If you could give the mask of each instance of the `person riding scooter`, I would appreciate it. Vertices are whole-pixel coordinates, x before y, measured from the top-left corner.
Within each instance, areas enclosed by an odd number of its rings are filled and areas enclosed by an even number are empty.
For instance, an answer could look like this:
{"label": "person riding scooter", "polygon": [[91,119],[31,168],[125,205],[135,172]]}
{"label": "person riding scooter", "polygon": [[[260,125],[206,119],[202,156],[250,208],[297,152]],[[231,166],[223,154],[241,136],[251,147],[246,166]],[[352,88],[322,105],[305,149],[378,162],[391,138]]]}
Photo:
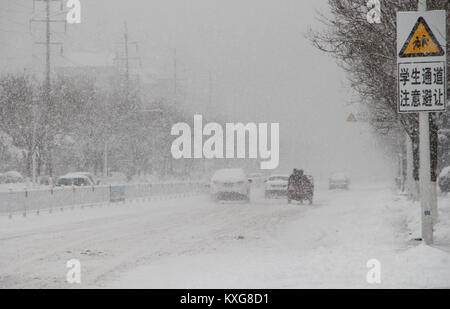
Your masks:
{"label": "person riding scooter", "polygon": [[312,204],[313,192],[314,191],[313,184],[307,176],[305,175],[303,170],[294,169],[292,174],[288,180],[288,192],[287,196],[288,200],[288,203],[290,203],[292,199],[297,200],[302,202],[304,200],[308,200],[310,204]]}
{"label": "person riding scooter", "polygon": [[294,184],[298,185],[305,181],[307,181],[309,182],[308,178],[305,176],[304,175],[304,171],[301,169],[294,169],[288,180],[288,185],[290,184]]}

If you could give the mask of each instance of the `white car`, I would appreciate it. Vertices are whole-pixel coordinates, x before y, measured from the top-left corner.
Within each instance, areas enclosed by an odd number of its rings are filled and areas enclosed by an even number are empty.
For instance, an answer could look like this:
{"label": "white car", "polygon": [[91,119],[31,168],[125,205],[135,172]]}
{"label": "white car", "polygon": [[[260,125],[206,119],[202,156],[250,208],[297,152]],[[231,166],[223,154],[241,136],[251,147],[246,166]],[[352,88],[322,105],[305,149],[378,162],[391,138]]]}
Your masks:
{"label": "white car", "polygon": [[264,182],[264,175],[261,173],[252,173],[248,175],[248,178],[251,184],[255,186],[262,186]]}
{"label": "white car", "polygon": [[289,175],[271,175],[265,182],[265,198],[278,197],[286,197],[287,193],[288,185]]}
{"label": "white car", "polygon": [[16,171],[10,171],[3,173],[1,176],[2,182],[7,184],[24,183],[25,181],[24,177],[18,172]]}
{"label": "white car", "polygon": [[330,190],[335,189],[346,189],[346,191],[349,187],[349,183],[350,181],[348,177],[343,173],[335,173],[331,175],[329,179],[329,188]]}
{"label": "white car", "polygon": [[232,168],[230,169],[221,169],[215,172],[211,179],[211,194],[214,200],[241,200],[250,201],[250,186],[249,181],[243,169],[239,168]]}

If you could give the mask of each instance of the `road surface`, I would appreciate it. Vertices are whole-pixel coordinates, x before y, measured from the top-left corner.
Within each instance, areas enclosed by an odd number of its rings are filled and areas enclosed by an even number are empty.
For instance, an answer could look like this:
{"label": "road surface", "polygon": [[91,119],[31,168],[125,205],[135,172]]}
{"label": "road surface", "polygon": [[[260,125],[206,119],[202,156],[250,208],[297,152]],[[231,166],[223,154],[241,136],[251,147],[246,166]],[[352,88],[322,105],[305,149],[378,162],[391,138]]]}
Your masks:
{"label": "road surface", "polygon": [[[354,186],[348,191],[317,189],[314,206],[289,204],[284,200],[264,200],[261,190],[254,189],[251,204],[214,203],[206,196],[115,205],[98,208],[79,209],[28,217],[0,218],[0,287],[6,288],[323,288],[432,287],[450,287],[449,219],[450,208],[442,206],[441,218],[436,235],[437,246],[430,248],[410,239],[420,236],[418,206],[398,195],[387,185]],[[66,261],[77,258],[81,264],[81,284],[69,284],[66,280]],[[367,261],[377,259],[380,263],[381,283],[367,283]]]}

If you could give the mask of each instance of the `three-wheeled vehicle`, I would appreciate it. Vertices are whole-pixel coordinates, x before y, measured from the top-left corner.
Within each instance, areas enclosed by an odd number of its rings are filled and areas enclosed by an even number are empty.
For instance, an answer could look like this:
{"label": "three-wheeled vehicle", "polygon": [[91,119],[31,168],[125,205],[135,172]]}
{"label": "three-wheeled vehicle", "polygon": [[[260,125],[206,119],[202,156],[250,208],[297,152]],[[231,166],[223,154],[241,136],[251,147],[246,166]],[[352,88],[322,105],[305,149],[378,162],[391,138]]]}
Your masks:
{"label": "three-wheeled vehicle", "polygon": [[288,187],[287,198],[288,203],[291,203],[292,200],[298,201],[301,203],[306,200],[308,201],[310,205],[313,203],[314,185],[314,181],[313,177],[309,175],[305,175],[302,179],[299,184],[290,183]]}

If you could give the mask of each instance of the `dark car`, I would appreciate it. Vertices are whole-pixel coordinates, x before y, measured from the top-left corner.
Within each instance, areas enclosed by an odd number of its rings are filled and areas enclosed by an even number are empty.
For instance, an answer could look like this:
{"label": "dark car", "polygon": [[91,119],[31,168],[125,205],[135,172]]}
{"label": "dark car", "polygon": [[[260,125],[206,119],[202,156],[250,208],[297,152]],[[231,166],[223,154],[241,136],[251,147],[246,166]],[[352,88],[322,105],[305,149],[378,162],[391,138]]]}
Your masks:
{"label": "dark car", "polygon": [[67,174],[58,178],[56,185],[59,186],[91,186],[95,184],[86,176],[81,174],[73,173],[71,174]]}

